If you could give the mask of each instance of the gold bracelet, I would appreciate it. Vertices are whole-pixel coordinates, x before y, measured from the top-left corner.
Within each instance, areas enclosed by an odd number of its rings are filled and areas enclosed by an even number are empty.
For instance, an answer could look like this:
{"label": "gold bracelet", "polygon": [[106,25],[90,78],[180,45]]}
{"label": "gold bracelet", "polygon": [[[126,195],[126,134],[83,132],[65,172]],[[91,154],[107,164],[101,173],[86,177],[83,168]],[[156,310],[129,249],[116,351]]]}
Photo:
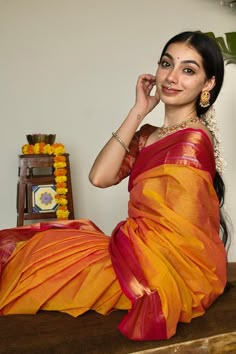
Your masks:
{"label": "gold bracelet", "polygon": [[112,132],[112,136],[115,138],[116,138],[117,141],[122,145],[125,150],[129,153],[131,151],[129,149],[117,134],[118,133]]}

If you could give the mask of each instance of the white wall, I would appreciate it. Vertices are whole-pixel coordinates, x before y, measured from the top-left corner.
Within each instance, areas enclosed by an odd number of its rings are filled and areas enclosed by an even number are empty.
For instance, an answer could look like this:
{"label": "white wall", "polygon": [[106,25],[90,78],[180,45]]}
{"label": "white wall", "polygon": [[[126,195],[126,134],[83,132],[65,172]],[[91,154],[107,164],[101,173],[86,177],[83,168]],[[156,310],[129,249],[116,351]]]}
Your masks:
{"label": "white wall", "polygon": [[[147,72],[154,73],[161,49],[170,36],[184,30],[192,30],[213,31],[217,36],[236,30],[236,12],[221,6],[217,0],[172,0],[165,2],[154,0],[76,0],[0,0],[0,107],[2,127],[0,134],[1,191],[0,216],[0,228],[12,227],[16,225],[16,205],[17,157],[28,133],[57,133],[57,142],[63,143],[70,155],[76,218],[90,218],[102,229],[109,234],[118,221],[127,216],[127,182],[106,190],[100,190],[90,185],[87,177],[94,158],[111,134],[119,125],[134,102],[135,83],[138,75]],[[222,133],[224,148],[228,166],[225,176],[227,187],[227,205],[234,223],[236,223],[236,200],[234,155],[235,147],[235,88],[236,66],[231,65],[226,68],[226,78],[224,88],[216,105]],[[150,122],[158,124],[162,117],[162,108],[158,107],[150,116]],[[230,259],[236,261],[235,240],[230,251]]]}

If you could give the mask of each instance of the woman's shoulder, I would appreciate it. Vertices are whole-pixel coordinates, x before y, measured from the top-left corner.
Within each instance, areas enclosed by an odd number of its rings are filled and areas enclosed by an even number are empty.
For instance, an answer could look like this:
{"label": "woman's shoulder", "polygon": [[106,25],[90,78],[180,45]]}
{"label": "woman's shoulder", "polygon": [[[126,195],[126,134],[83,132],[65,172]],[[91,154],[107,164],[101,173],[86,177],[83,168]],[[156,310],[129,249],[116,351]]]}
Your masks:
{"label": "woman's shoulder", "polygon": [[139,152],[146,144],[146,142],[149,137],[157,128],[157,127],[147,123],[140,127],[141,128],[137,131],[136,136],[137,137],[139,144]]}
{"label": "woman's shoulder", "polygon": [[145,137],[145,136],[147,137],[154,132],[157,128],[157,127],[147,123],[145,124],[144,125],[140,127],[139,132],[139,133],[141,137]]}
{"label": "woman's shoulder", "polygon": [[199,120],[199,121],[193,124],[189,125],[189,129],[190,128],[200,131],[198,132],[203,132],[204,134],[202,135],[206,135],[208,137],[212,144],[213,144],[213,137],[210,131],[207,126],[206,126],[202,120]]}

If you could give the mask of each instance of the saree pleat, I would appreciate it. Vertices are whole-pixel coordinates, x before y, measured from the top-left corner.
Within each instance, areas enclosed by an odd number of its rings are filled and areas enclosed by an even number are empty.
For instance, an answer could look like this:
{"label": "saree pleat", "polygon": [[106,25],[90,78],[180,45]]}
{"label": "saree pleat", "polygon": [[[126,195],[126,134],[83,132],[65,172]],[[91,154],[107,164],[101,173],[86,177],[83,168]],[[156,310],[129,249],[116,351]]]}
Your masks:
{"label": "saree pleat", "polygon": [[81,231],[70,229],[60,229],[56,230],[50,229],[38,233],[31,239],[19,247],[12,256],[7,263],[7,272],[3,270],[1,281],[4,286],[4,294],[1,296],[0,305],[4,304],[3,314],[18,313],[36,313],[39,309],[46,310],[57,310],[66,312],[74,316],[76,316],[90,309],[94,309],[99,312],[103,313],[107,313],[117,306],[125,309],[129,308],[129,302],[122,294],[119,284],[112,267],[110,258],[107,250],[110,238],[102,234],[98,234],[97,229],[93,232]]}
{"label": "saree pleat", "polygon": [[[128,310],[119,326],[119,330],[130,339],[139,340],[167,339],[175,334],[178,322],[190,322],[192,318],[202,315],[205,311],[223,291],[226,283],[226,252],[219,235],[220,222],[219,215],[219,202],[213,186],[215,167],[213,150],[209,139],[204,132],[192,129],[186,129],[142,149],[139,153],[133,166],[129,182],[130,199],[128,205],[128,218],[116,226],[111,237],[104,235],[102,231],[90,221],[85,219],[32,225],[0,232],[0,254],[3,260],[0,288],[0,310],[3,315],[18,313],[36,313],[40,310],[55,310],[65,312],[73,316],[77,316],[91,309],[105,315],[115,309],[124,309]],[[134,156],[126,157],[125,161],[134,161]],[[127,165],[123,170],[128,173]],[[135,145],[132,151],[137,151]],[[153,131],[149,126],[148,131]]]}

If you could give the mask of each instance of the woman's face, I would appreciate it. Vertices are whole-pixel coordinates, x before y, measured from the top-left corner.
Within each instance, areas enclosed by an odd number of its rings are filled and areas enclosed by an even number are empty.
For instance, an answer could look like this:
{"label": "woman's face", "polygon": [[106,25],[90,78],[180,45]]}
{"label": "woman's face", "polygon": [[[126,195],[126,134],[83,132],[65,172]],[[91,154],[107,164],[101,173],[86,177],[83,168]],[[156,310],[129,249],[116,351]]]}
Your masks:
{"label": "woman's face", "polygon": [[157,90],[161,99],[165,104],[176,105],[181,105],[195,103],[202,90],[210,90],[214,85],[215,80],[214,77],[208,81],[203,67],[202,58],[194,48],[184,43],[174,43],[169,45],[166,51],[162,57],[158,66],[156,76]]}

